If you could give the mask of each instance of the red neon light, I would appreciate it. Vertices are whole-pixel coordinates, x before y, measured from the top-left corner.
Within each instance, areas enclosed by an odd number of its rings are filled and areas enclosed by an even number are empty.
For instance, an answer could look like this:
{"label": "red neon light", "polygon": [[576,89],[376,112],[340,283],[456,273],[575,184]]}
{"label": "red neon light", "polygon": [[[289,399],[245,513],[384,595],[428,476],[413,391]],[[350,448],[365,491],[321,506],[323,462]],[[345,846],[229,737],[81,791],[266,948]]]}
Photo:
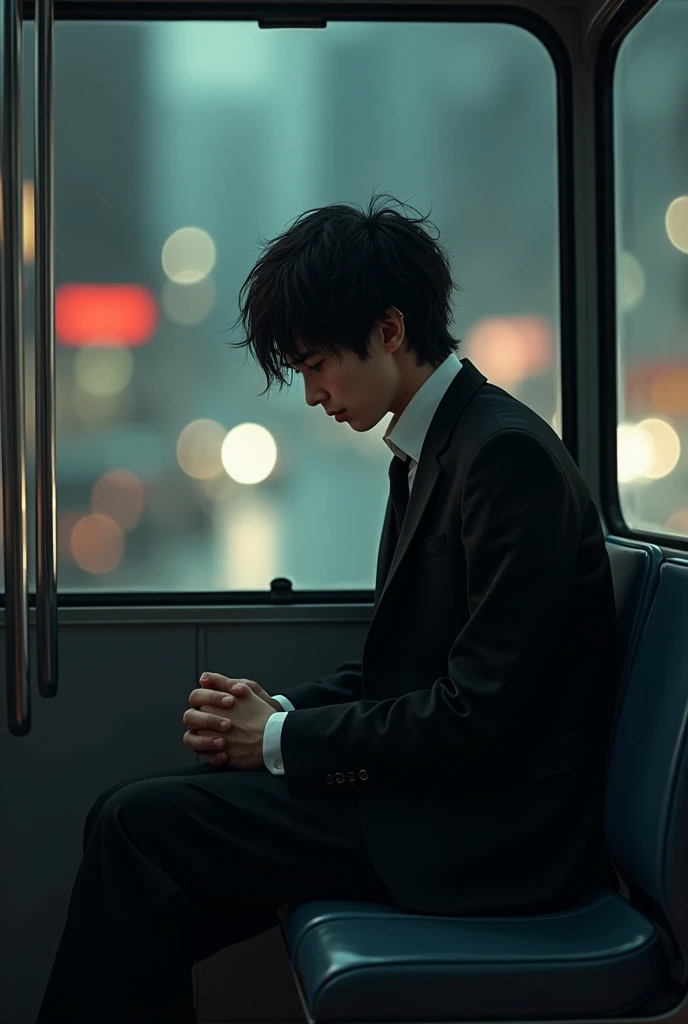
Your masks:
{"label": "red neon light", "polygon": [[159,315],[156,299],[148,288],[135,284],[117,285],[68,284],[60,286],[56,291],[55,304],[55,325],[57,341],[68,346],[139,346],[147,343],[157,330]]}

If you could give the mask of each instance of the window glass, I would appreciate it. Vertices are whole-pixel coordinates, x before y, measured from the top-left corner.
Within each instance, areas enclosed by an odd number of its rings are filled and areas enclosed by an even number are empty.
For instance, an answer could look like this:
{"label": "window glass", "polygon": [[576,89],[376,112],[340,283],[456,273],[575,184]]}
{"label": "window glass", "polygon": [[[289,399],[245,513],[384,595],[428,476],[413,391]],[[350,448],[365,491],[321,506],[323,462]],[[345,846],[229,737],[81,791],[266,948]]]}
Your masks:
{"label": "window glass", "polygon": [[[535,36],[509,25],[332,23],[324,30],[261,30],[251,23],[58,23],[56,27],[56,204],[57,436],[59,584],[62,591],[266,590],[274,577],[287,576],[297,588],[372,588],[388,486],[389,451],[382,438],[392,414],[362,435],[305,403],[302,377],[294,375],[292,387],[260,397],[266,379],[246,350],[228,346],[243,336],[228,329],[237,317],[239,288],[260,254],[260,239],[275,237],[307,209],[340,201],[366,206],[373,192],[387,192],[430,216],[451,256],[455,292],[453,335],[463,342],[457,353],[529,405],[559,430],[559,322],[555,71],[548,52]],[[34,563],[32,151],[33,33],[27,24],[25,57],[26,305],[25,312],[31,579]]]}
{"label": "window glass", "polygon": [[614,96],[616,192],[618,371],[618,474],[621,509],[626,522],[633,529],[688,537],[688,139],[685,128],[688,105],[688,3],[660,1],[632,30],[620,49],[616,68]]}

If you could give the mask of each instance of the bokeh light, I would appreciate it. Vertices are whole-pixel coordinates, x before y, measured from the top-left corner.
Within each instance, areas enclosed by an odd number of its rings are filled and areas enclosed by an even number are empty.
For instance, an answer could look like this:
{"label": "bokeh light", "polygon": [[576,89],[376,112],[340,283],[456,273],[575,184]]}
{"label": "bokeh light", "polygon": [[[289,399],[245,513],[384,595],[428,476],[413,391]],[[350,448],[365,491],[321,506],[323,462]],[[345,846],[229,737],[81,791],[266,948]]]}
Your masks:
{"label": "bokeh light", "polygon": [[674,428],[664,420],[657,418],[646,418],[638,424],[638,428],[643,430],[652,440],[653,452],[650,466],[643,474],[650,479],[659,479],[668,475],[677,465],[681,451],[680,439]]}
{"label": "bokeh light", "polygon": [[141,480],[133,472],[123,469],[105,472],[95,484],[92,491],[91,502],[93,511],[108,516],[117,523],[124,533],[130,531],[140,522],[145,503],[145,489]]}
{"label": "bokeh light", "polygon": [[644,476],[646,471],[652,467],[653,448],[651,436],[633,424],[620,424],[617,429],[617,472],[619,482],[630,482]]}
{"label": "bokeh light", "polygon": [[190,423],[181,431],[177,443],[177,459],[180,466],[187,475],[200,480],[213,478],[224,470],[221,455],[222,446],[226,436],[226,429],[214,420],[200,419]]}
{"label": "bokeh light", "polygon": [[619,482],[628,483],[639,479],[654,480],[667,476],[677,465],[680,454],[680,441],[674,427],[662,420],[651,417],[635,425],[627,423],[619,425],[617,432],[617,461]]}
{"label": "bokeh light", "polygon": [[232,429],[227,435],[222,446],[221,456],[223,465],[228,475],[239,484],[256,484],[266,479],[274,468],[277,458],[277,446],[270,432],[264,427],[255,423],[244,423]]}
{"label": "bokeh light", "polygon": [[464,351],[491,383],[507,389],[516,387],[529,377],[539,376],[547,371],[553,362],[554,342],[552,326],[546,318],[534,315],[490,317],[478,321],[469,328],[463,347]]}
{"label": "bokeh light", "polygon": [[151,290],[138,284],[67,283],[57,287],[55,295],[55,332],[57,341],[63,346],[74,347],[102,347],[141,346],[149,343],[158,328],[159,312],[157,301]]}
{"label": "bokeh light", "polygon": [[619,307],[622,312],[629,312],[636,308],[645,293],[646,283],[646,275],[640,262],[631,252],[621,252],[618,269],[619,280],[617,290]]}
{"label": "bokeh light", "polygon": [[132,379],[134,371],[134,358],[129,348],[83,348],[77,352],[74,362],[74,374],[75,380],[81,389],[88,394],[98,397],[110,397],[118,394],[126,388]]}
{"label": "bokeh light", "polygon": [[107,515],[95,514],[82,516],[72,529],[70,541],[72,555],[75,563],[84,571],[93,575],[102,575],[110,572],[121,563],[125,547],[124,536],[118,524]]}
{"label": "bokeh light", "polygon": [[216,262],[216,249],[214,241],[207,231],[194,227],[184,227],[174,232],[164,244],[162,252],[162,266],[169,279],[179,285],[191,285],[200,282],[210,274]]}
{"label": "bokeh light", "polygon": [[688,196],[680,196],[672,201],[667,210],[665,221],[666,230],[670,241],[675,247],[684,253],[688,253]]}

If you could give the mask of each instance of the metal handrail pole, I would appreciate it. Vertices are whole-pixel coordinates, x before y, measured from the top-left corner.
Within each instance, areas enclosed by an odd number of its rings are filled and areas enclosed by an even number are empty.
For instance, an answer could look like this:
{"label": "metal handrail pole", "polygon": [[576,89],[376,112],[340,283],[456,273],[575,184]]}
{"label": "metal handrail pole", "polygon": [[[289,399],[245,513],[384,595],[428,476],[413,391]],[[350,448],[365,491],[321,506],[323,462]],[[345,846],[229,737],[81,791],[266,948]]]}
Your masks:
{"label": "metal handrail pole", "polygon": [[35,135],[35,283],[36,287],[35,342],[36,500],[36,636],[38,687],[43,698],[57,695],[58,672],[57,617],[56,439],[56,401],[54,292],[54,0],[35,0],[36,38],[35,84],[36,102]]}
{"label": "metal handrail pole", "polygon": [[20,0],[0,0],[2,16],[2,87],[0,91],[2,195],[2,242],[0,246],[0,319],[3,506],[3,530],[5,589],[6,662],[7,708],[9,732],[16,736],[26,735],[30,729],[30,709],[28,635],[28,580],[27,547],[22,305],[23,233],[23,189],[21,139],[21,83],[22,17]]}

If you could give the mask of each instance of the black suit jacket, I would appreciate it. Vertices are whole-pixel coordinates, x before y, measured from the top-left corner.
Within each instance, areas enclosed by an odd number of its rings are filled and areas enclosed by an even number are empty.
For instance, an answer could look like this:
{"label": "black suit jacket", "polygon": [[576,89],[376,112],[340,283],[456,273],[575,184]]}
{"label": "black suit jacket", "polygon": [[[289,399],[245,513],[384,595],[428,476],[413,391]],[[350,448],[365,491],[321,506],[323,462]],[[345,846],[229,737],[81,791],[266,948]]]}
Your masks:
{"label": "black suit jacket", "polygon": [[363,840],[375,869],[400,906],[419,912],[457,914],[554,910],[597,886],[618,884],[604,848],[602,818],[605,755],[619,680],[612,581],[599,515],[586,484],[561,440],[537,414],[486,379],[468,359],[446,392],[427,431],[399,540],[389,500],[379,550],[374,614],[361,658],[347,663],[330,675],[283,691],[297,709],[284,719],[281,746],[287,786],[292,796],[356,794]]}

